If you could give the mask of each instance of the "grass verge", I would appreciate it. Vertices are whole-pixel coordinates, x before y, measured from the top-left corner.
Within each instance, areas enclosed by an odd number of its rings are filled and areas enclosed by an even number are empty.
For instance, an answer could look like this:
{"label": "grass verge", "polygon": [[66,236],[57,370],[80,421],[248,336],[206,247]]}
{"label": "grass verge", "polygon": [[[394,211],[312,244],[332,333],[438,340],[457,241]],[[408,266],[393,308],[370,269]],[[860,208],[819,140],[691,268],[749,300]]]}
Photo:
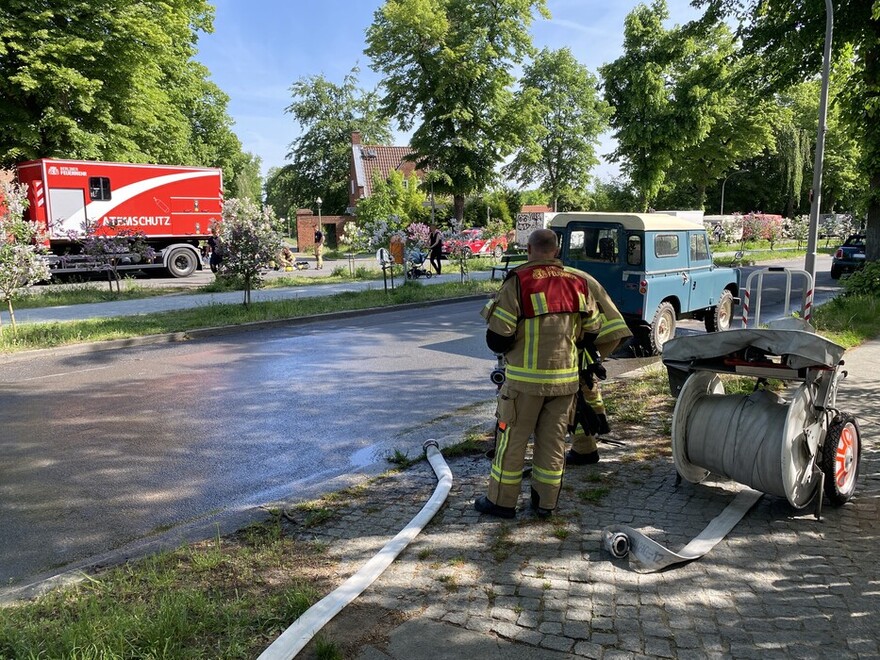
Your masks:
{"label": "grass verge", "polygon": [[49,658],[85,660],[135,658],[254,658],[291,623],[332,587],[323,580],[330,562],[319,545],[294,541],[284,536],[278,520],[247,528],[230,537],[218,538],[115,568],[77,585],[48,594],[36,601],[3,609],[0,619],[0,658]]}
{"label": "grass verge", "polygon": [[123,279],[121,292],[111,291],[107,285],[94,282],[88,282],[68,285],[63,288],[33,288],[25,292],[20,293],[13,298],[13,310],[96,303],[148,298],[183,293],[180,288],[168,287],[149,287],[138,284],[135,280]]}
{"label": "grass verge", "polygon": [[40,348],[47,348],[76,343],[102,341],[148,335],[187,331],[200,328],[237,325],[255,322],[289,319],[334,312],[386,307],[401,304],[446,299],[479,294],[488,294],[498,289],[498,282],[472,281],[465,283],[448,283],[426,286],[415,283],[409,283],[387,292],[382,289],[345,293],[328,296],[253,303],[247,308],[240,304],[219,304],[188,309],[126,317],[100,318],[65,322],[20,324],[15,332],[6,325],[0,336],[0,351],[5,353]]}

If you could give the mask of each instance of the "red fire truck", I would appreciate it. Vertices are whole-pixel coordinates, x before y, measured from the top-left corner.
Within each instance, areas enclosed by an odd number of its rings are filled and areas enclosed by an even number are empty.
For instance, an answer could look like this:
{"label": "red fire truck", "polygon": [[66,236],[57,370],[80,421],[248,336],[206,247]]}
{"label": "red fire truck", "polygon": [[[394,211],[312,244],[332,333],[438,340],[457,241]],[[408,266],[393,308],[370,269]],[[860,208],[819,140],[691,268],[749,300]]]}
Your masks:
{"label": "red fire truck", "polygon": [[58,274],[82,271],[93,265],[79,251],[78,237],[88,228],[96,234],[111,235],[121,231],[142,232],[156,255],[151,263],[123,259],[119,270],[165,269],[176,277],[186,277],[202,267],[198,243],[210,235],[210,225],[220,220],[222,203],[222,170],[213,168],[49,159],[39,159],[16,165],[18,181],[27,186],[29,219],[44,227],[49,241],[49,259],[51,271]]}

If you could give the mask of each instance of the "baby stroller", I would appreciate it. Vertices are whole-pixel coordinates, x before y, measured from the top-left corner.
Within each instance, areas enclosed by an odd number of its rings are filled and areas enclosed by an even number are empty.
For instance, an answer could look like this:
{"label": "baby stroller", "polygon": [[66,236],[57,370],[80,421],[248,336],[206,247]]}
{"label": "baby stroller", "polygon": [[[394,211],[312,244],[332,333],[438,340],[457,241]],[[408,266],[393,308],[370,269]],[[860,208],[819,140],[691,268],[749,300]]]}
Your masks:
{"label": "baby stroller", "polygon": [[423,266],[429,255],[429,253],[418,250],[413,250],[408,255],[408,267],[405,274],[406,279],[417,279],[423,277],[430,279],[432,276],[432,272]]}

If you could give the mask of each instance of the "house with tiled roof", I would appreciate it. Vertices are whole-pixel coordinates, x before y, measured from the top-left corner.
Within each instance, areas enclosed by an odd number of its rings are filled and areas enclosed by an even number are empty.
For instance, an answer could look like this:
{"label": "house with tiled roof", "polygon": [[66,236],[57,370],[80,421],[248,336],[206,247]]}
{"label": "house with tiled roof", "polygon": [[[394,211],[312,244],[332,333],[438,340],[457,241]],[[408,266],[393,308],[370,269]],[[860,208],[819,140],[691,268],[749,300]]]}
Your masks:
{"label": "house with tiled roof", "polygon": [[349,203],[345,215],[339,216],[325,215],[319,218],[309,209],[301,209],[296,212],[297,239],[298,249],[303,252],[313,249],[314,243],[314,233],[320,221],[328,246],[332,248],[338,246],[338,241],[344,233],[344,226],[346,222],[352,221],[359,201],[372,196],[373,188],[374,174],[378,173],[383,180],[388,178],[393,171],[400,171],[406,181],[413,173],[421,179],[424,173],[415,167],[414,163],[405,158],[414,152],[407,146],[366,145],[361,143],[361,132],[352,132],[351,137],[351,147],[349,193]]}
{"label": "house with tiled roof", "polygon": [[361,143],[361,132],[353,132],[351,138],[351,151],[349,197],[349,213],[354,213],[359,200],[371,197],[375,173],[378,173],[382,180],[387,179],[393,171],[400,171],[406,181],[414,172],[419,179],[423,178],[423,171],[415,168],[415,163],[405,159],[414,152],[409,146],[366,145]]}

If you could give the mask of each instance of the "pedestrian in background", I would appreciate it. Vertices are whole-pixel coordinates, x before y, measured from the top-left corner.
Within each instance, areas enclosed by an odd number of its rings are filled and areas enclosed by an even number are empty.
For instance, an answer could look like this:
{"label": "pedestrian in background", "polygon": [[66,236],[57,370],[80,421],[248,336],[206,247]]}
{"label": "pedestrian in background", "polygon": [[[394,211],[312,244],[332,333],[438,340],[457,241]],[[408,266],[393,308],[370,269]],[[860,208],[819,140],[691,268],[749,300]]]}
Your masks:
{"label": "pedestrian in background", "polygon": [[320,227],[317,227],[314,236],[314,245],[316,260],[316,269],[323,269],[323,250],[325,238],[323,232]]}
{"label": "pedestrian in background", "polygon": [[436,226],[437,225],[430,225],[429,244],[429,252],[430,264],[434,269],[437,275],[441,275],[441,264],[443,244],[442,238],[442,234]]}
{"label": "pedestrian in background", "polygon": [[504,518],[513,518],[520,493],[525,452],[529,437],[535,436],[531,484],[531,507],[539,517],[549,517],[556,507],[561,487],[565,456],[565,438],[574,416],[575,395],[579,386],[579,349],[591,344],[600,328],[599,315],[585,275],[575,269],[565,268],[557,258],[558,248],[555,232],[539,228],[528,237],[528,262],[510,271],[495,298],[482,310],[488,324],[486,340],[491,351],[505,355],[505,382],[499,391],[496,415],[498,422],[497,446],[491,467],[487,494],[476,499],[474,504],[476,511]]}
{"label": "pedestrian in background", "polygon": [[223,248],[221,240],[219,236],[218,226],[214,225],[211,228],[211,235],[207,240],[207,245],[210,252],[209,261],[209,265],[212,272],[216,274],[219,270],[222,263],[223,253]]}

